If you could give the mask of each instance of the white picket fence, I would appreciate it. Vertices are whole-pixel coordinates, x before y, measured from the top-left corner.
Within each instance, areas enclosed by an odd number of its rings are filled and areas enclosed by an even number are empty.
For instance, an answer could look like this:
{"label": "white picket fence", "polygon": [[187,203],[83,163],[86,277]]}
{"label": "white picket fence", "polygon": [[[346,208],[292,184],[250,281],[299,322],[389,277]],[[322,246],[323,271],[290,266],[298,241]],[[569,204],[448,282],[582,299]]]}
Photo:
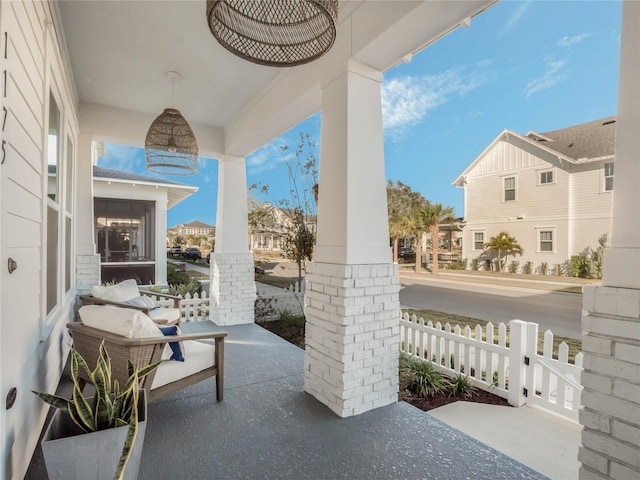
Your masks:
{"label": "white picket fence", "polygon": [[578,419],[581,387],[580,382],[583,354],[576,354],[574,365],[568,362],[568,346],[563,342],[559,345],[557,359],[553,359],[553,333],[547,330],[544,334],[542,354],[538,354],[538,324],[512,319],[508,327],[503,323],[499,323],[496,342],[494,324],[488,323],[484,329],[479,324],[473,330],[467,326],[462,330],[458,325],[452,328],[450,324],[433,323],[404,312],[401,317],[401,349],[406,353],[432,361],[438,370],[450,376],[465,374],[474,386],[507,399],[511,405],[518,406],[529,404],[538,405],[575,420]]}
{"label": "white picket fence", "polygon": [[[200,294],[196,293],[192,295],[188,293],[184,296],[178,295],[180,297],[179,306],[181,314],[181,321],[186,322],[201,320],[205,320],[209,318],[210,308],[210,300],[207,292],[203,292]],[[159,306],[172,308],[174,304],[172,299],[159,298],[151,294],[147,294],[156,301]]]}
{"label": "white picket fence", "polygon": [[257,309],[261,309],[261,320],[273,320],[278,319],[283,311],[287,311],[291,314],[297,316],[304,315],[305,280],[301,282],[292,283],[289,287],[271,291],[258,291],[256,304]]}

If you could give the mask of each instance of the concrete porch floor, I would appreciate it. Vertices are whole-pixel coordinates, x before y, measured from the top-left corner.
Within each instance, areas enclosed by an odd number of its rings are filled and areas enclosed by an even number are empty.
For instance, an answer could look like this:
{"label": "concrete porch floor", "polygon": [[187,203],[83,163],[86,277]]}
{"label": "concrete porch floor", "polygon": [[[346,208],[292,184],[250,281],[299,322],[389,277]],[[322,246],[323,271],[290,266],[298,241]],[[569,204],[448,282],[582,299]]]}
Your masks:
{"label": "concrete porch floor", "polygon": [[[148,410],[148,421],[139,480],[182,479],[392,479],[515,479],[541,479],[545,476],[402,401],[355,417],[342,419],[304,392],[303,351],[256,325],[244,325],[221,328],[205,321],[186,324],[182,330],[190,332],[213,329],[229,331],[225,351],[225,400],[219,404],[215,400],[213,379],[208,380],[150,404]],[[26,479],[47,479],[39,448],[32,460]]]}

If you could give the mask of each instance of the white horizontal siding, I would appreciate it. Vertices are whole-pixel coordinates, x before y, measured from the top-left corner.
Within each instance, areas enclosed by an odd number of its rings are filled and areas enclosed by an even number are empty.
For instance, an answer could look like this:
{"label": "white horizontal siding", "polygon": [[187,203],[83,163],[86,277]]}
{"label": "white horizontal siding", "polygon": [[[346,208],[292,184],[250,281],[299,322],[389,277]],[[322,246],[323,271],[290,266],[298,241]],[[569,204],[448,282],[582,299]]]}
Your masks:
{"label": "white horizontal siding", "polygon": [[[593,218],[611,218],[612,196],[612,191],[604,191],[604,177],[603,166],[605,162],[596,162],[588,164],[573,166],[571,176],[571,217],[576,219]],[[614,177],[614,190],[615,188],[615,175]]]}

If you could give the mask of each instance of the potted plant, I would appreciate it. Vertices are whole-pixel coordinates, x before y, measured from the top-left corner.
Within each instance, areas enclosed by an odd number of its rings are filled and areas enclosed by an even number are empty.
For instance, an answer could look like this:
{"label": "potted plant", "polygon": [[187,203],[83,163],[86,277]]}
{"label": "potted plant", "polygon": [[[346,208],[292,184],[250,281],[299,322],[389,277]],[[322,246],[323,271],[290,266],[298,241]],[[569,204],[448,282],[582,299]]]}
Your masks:
{"label": "potted plant", "polygon": [[[33,392],[56,409],[41,443],[50,480],[78,478],[91,478],[136,479],[146,424],[146,391],[139,389],[140,382],[160,364],[156,363],[136,370],[129,361],[129,378],[123,387],[111,380],[111,360],[102,341],[95,369],[91,370],[85,360],[75,349],[71,350],[70,374],[73,384],[73,393],[70,399],[41,392]],[[79,367],[83,369],[90,381],[95,387],[93,398],[86,398],[81,394],[84,383],[78,376]],[[131,463],[125,471],[130,459]]]}

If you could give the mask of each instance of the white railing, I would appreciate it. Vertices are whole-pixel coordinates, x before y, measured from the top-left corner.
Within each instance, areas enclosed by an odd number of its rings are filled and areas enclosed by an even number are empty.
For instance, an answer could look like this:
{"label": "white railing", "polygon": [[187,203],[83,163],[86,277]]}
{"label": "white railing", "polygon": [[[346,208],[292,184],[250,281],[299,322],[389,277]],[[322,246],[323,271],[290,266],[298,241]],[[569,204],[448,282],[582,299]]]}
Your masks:
{"label": "white railing", "polygon": [[549,331],[545,332],[541,356],[538,352],[538,325],[517,320],[509,321],[508,334],[506,324],[499,323],[497,333],[493,324],[488,323],[484,329],[479,324],[473,330],[467,325],[463,330],[457,325],[435,323],[404,313],[401,317],[401,349],[406,353],[432,361],[438,370],[450,376],[465,374],[474,386],[505,398],[516,407],[527,403],[538,405],[573,419],[577,420],[581,387],[582,353],[576,355],[574,364],[568,363],[568,346],[563,341],[559,346],[557,359],[553,358],[553,334]]}

